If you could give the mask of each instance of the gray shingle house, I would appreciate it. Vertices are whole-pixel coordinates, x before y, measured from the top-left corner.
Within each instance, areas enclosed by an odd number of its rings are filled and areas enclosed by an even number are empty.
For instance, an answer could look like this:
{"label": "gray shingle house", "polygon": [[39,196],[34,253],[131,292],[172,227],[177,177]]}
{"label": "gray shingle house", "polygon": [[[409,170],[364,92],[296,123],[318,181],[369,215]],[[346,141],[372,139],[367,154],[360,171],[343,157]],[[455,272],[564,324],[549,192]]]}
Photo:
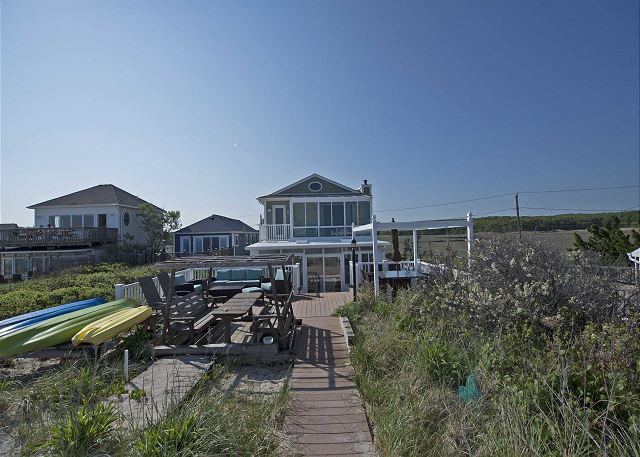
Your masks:
{"label": "gray shingle house", "polygon": [[176,253],[192,253],[196,254],[219,251],[228,251],[224,254],[233,255],[249,255],[246,246],[258,241],[258,231],[241,221],[220,215],[214,214],[174,232],[174,248]]}

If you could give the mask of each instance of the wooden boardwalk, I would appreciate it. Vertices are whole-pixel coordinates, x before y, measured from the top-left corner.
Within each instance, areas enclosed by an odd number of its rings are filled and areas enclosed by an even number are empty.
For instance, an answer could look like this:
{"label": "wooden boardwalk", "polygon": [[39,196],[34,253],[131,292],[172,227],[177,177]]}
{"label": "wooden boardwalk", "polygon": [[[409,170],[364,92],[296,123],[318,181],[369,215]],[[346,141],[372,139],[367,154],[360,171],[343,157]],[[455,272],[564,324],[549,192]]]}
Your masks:
{"label": "wooden boardwalk", "polygon": [[319,297],[315,295],[300,295],[296,296],[293,302],[293,307],[296,318],[321,317],[331,316],[335,309],[352,300],[353,292],[331,292],[329,293],[322,293]]}
{"label": "wooden boardwalk", "polygon": [[129,395],[125,394],[109,398],[111,402],[115,403],[121,414],[126,425],[141,429],[156,423],[164,418],[168,411],[180,403],[187,394],[210,368],[214,360],[208,356],[181,356],[177,357],[158,359],[143,372],[128,383],[126,387],[128,391],[137,390],[144,391],[144,396],[138,400],[132,399]]}
{"label": "wooden boardwalk", "polygon": [[297,317],[303,317],[302,331],[296,337],[296,357],[290,384],[292,395],[291,403],[285,422],[284,430],[302,455],[375,455],[374,449],[366,415],[355,385],[352,380],[353,370],[350,364],[349,353],[338,317],[328,317],[335,308],[347,302],[351,297],[351,293],[337,293],[299,299],[293,304]]}

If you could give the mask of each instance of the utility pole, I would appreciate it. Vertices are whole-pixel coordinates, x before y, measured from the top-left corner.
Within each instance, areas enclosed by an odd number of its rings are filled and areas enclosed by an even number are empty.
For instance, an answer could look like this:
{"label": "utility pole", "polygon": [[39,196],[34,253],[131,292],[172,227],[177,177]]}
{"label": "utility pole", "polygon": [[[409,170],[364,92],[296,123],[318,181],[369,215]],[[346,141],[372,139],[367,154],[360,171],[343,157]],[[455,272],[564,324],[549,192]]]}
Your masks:
{"label": "utility pole", "polygon": [[520,243],[522,240],[521,222],[520,220],[519,201],[519,197],[517,192],[515,195],[516,211],[519,237]]}

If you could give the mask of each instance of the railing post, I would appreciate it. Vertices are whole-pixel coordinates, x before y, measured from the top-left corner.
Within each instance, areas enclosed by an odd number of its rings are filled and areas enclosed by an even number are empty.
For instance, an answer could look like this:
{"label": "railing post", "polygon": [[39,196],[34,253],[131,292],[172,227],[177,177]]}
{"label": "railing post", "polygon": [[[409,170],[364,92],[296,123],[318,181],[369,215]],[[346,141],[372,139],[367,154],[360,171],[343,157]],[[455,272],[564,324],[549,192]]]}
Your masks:
{"label": "railing post", "polygon": [[115,299],[118,300],[124,298],[124,284],[115,284]]}
{"label": "railing post", "polygon": [[467,212],[467,240],[468,262],[468,269],[471,270],[471,256],[472,244],[474,237],[473,216],[471,212]]}

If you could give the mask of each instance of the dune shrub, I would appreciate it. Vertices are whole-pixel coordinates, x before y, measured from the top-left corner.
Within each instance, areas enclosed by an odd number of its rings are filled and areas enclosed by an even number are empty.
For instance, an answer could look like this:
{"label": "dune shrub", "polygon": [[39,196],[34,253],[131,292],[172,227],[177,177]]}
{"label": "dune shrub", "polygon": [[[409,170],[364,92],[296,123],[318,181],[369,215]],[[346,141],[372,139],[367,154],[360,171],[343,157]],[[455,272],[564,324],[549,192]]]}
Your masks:
{"label": "dune shrub", "polygon": [[[640,453],[640,321],[637,306],[619,306],[619,285],[602,270],[594,267],[588,255],[578,252],[563,253],[541,243],[506,240],[484,240],[476,243],[471,270],[454,275],[449,272],[428,278],[414,290],[399,293],[392,303],[383,303],[364,290],[357,303],[344,306],[337,313],[349,316],[357,336],[352,355],[356,380],[366,404],[381,455],[419,456],[430,455],[632,455]],[[470,374],[476,379],[481,395],[478,399],[464,401],[457,393]]]}

